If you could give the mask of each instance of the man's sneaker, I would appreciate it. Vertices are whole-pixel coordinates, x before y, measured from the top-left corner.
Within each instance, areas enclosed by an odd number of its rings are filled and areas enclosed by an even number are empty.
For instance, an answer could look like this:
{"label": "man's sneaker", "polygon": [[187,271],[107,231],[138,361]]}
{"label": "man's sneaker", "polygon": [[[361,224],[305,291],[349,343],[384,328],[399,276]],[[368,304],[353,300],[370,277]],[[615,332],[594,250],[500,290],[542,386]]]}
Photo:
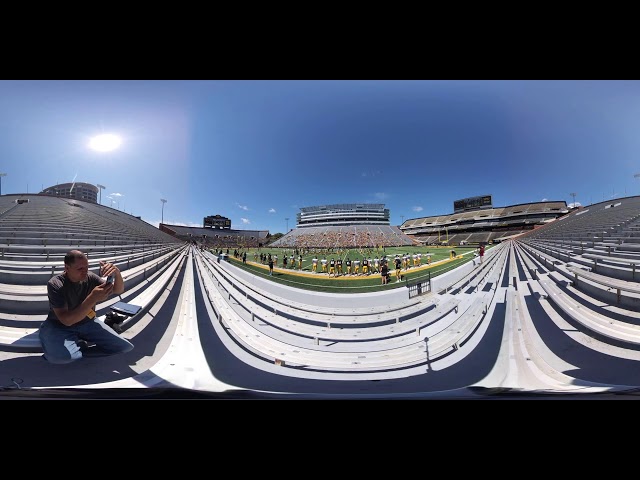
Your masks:
{"label": "man's sneaker", "polygon": [[81,339],[76,341],[76,343],[79,348],[81,352],[85,352],[88,348],[95,346],[95,343],[85,341],[84,339]]}

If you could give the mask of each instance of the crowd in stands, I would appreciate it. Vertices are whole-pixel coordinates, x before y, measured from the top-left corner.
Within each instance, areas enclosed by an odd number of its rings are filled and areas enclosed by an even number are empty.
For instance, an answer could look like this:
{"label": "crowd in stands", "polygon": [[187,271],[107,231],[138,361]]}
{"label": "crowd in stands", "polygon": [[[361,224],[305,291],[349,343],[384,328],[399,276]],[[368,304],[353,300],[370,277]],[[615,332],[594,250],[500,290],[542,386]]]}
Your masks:
{"label": "crowd in stands", "polygon": [[312,248],[343,248],[389,246],[408,246],[413,245],[413,241],[396,227],[388,226],[373,226],[359,225],[347,227],[311,227],[295,229],[290,232],[272,244],[273,247],[286,247],[307,249]]}
{"label": "crowd in stands", "polygon": [[179,239],[210,248],[218,249],[234,248],[240,246],[247,248],[256,248],[266,243],[266,231],[223,230],[219,229],[190,227],[178,225],[170,225],[162,224],[161,229]]}

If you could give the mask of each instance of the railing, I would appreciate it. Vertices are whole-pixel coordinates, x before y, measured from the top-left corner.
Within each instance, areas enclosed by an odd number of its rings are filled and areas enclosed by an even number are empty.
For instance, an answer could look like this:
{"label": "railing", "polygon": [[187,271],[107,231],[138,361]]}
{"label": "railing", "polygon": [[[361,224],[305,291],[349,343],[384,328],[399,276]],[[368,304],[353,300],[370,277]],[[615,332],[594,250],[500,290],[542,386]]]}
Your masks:
{"label": "railing", "polygon": [[415,281],[405,283],[409,292],[409,298],[411,298],[425,294],[431,292],[431,273],[429,270],[427,278],[421,278]]}

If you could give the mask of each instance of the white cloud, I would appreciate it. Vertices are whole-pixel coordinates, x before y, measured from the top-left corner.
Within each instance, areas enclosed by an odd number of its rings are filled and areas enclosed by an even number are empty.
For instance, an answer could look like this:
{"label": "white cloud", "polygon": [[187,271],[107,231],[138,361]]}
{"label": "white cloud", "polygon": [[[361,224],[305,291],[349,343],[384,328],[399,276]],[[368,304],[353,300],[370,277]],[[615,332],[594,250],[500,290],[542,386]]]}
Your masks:
{"label": "white cloud", "polygon": [[[110,196],[117,197],[121,197],[126,195],[119,193],[118,193],[111,193]],[[110,198],[109,196],[108,198]]]}
{"label": "white cloud", "polygon": [[423,207],[419,206],[414,206],[412,209],[413,211],[418,212],[422,211],[423,209]]}
{"label": "white cloud", "polygon": [[549,200],[546,198],[544,198],[540,201],[545,202]]}
{"label": "white cloud", "polygon": [[383,192],[376,192],[374,196],[378,199],[380,200],[384,200],[384,199],[388,198],[388,194],[387,194]]}
{"label": "white cloud", "polygon": [[240,204],[236,202],[237,207],[243,210],[247,211],[249,210],[247,206],[240,205]]}
{"label": "white cloud", "polygon": [[268,213],[276,213],[276,210],[274,208],[270,208],[268,211]]}
{"label": "white cloud", "polygon": [[241,218],[242,223],[245,224],[249,224],[251,223],[249,219],[245,218]]}
{"label": "white cloud", "polygon": [[579,202],[575,202],[575,203],[576,204],[572,203],[567,204],[568,208],[575,208],[583,205]]}

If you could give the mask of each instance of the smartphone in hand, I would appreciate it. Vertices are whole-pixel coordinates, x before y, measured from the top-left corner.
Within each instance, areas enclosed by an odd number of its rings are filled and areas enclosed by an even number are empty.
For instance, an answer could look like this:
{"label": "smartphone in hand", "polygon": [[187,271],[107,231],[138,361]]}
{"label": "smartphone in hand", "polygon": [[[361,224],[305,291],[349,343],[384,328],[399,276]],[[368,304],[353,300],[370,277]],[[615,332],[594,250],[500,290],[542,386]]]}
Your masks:
{"label": "smartphone in hand", "polygon": [[109,284],[113,284],[114,282],[114,277],[113,275],[109,275],[107,278],[106,283]]}

